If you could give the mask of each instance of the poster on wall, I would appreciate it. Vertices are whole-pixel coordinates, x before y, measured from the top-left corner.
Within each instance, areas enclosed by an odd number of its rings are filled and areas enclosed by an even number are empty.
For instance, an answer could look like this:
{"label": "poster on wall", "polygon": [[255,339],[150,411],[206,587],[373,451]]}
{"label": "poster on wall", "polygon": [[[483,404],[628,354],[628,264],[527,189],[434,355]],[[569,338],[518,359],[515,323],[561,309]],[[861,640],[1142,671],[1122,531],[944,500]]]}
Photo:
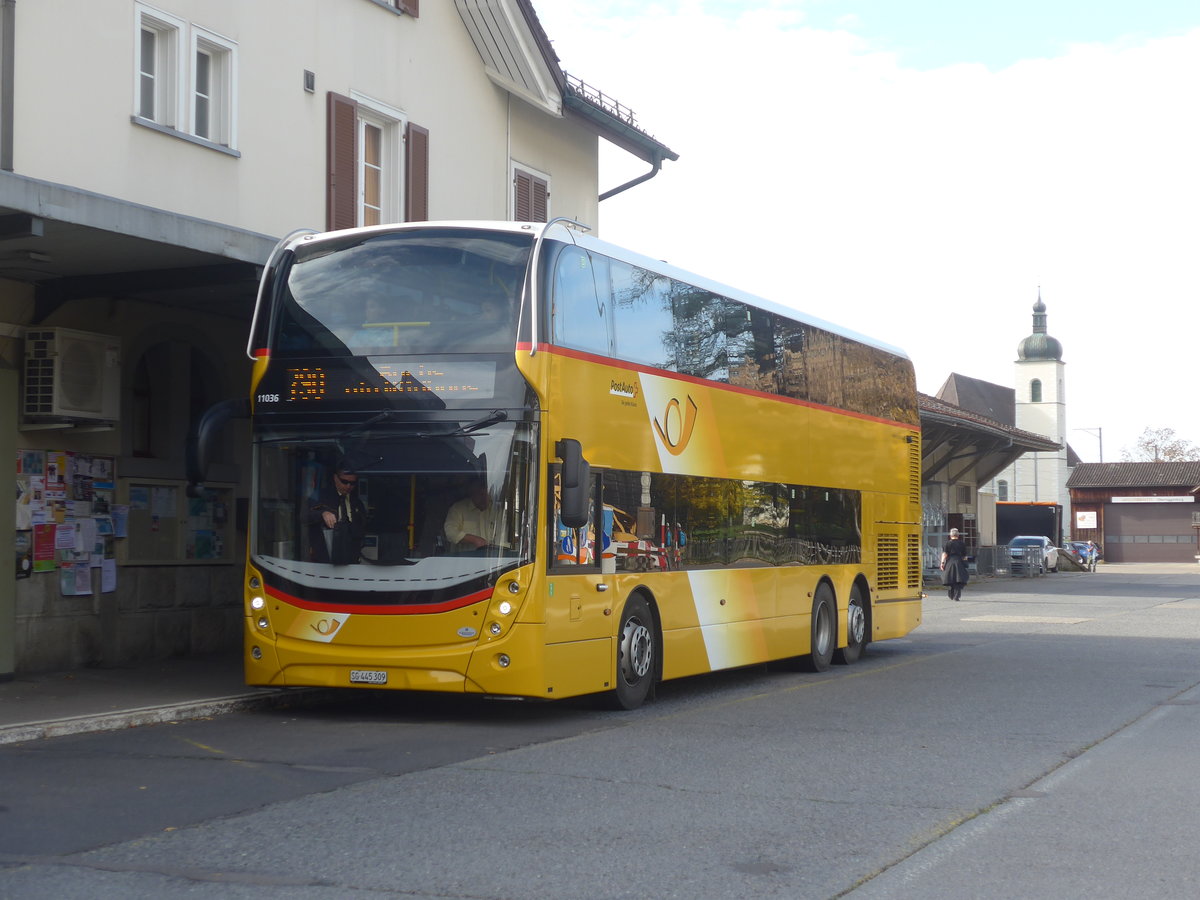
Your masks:
{"label": "poster on wall", "polygon": [[[106,561],[113,560],[110,572],[102,577],[115,590],[115,565],[114,542],[123,527],[115,502],[116,472],[114,457],[62,451],[21,449],[16,452],[16,495],[15,522],[18,534],[17,577],[59,571],[62,594],[67,595],[92,594],[91,568],[105,569]],[[24,575],[22,571],[22,555],[25,560]]]}
{"label": "poster on wall", "polygon": [[35,524],[32,529],[33,539],[33,572],[38,573],[54,572],[56,566],[56,534],[57,526],[50,523],[44,524]]}
{"label": "poster on wall", "polygon": [[31,577],[33,569],[33,558],[32,549],[33,545],[31,529],[15,531],[16,568],[15,577],[19,579]]}

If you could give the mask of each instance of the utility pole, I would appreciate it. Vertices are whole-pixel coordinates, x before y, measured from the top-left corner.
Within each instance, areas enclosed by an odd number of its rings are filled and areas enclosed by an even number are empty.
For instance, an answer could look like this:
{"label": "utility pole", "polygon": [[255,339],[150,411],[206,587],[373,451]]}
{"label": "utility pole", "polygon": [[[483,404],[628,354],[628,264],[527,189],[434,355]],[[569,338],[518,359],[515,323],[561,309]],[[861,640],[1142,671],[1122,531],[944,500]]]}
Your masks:
{"label": "utility pole", "polygon": [[1098,426],[1094,428],[1077,428],[1072,430],[1082,431],[1093,435],[1098,438],[1099,452],[1099,462],[1103,464],[1103,450],[1102,427]]}

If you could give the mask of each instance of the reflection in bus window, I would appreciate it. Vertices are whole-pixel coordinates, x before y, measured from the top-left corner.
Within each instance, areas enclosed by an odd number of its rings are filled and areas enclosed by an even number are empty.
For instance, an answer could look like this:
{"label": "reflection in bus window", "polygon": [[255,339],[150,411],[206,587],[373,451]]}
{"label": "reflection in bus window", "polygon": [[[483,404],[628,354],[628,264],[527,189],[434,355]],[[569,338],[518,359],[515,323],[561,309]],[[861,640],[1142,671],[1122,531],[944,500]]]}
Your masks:
{"label": "reflection in bus window", "polygon": [[671,300],[672,281],[668,278],[628,264],[614,261],[611,265],[611,289],[614,302],[616,349],[622,358],[666,370],[676,370],[676,359],[671,351],[675,325]]}
{"label": "reflection in bus window", "polygon": [[[555,342],[559,345],[600,355],[610,355],[611,351],[607,278],[604,269],[594,269],[591,256],[574,246],[562,249],[556,264],[553,291],[553,325]],[[604,284],[603,294],[598,297],[597,284]]]}

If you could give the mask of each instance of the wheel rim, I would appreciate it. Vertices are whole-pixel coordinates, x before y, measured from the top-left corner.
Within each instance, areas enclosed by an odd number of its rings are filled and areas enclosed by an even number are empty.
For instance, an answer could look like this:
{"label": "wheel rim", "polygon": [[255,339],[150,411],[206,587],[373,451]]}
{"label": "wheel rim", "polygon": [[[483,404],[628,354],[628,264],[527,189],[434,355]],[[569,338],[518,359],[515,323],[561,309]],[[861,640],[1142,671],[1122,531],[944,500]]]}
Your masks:
{"label": "wheel rim", "polygon": [[825,655],[830,651],[833,640],[833,618],[829,611],[828,604],[823,604],[815,624],[816,632],[813,639],[814,649],[817,654]]}
{"label": "wheel rim", "polygon": [[847,631],[848,638],[853,645],[861,644],[865,638],[866,626],[865,612],[862,604],[852,599],[848,612]]}
{"label": "wheel rim", "polygon": [[633,684],[647,675],[651,666],[653,651],[652,635],[648,627],[636,617],[630,617],[625,623],[622,633],[620,664],[621,676],[626,683]]}

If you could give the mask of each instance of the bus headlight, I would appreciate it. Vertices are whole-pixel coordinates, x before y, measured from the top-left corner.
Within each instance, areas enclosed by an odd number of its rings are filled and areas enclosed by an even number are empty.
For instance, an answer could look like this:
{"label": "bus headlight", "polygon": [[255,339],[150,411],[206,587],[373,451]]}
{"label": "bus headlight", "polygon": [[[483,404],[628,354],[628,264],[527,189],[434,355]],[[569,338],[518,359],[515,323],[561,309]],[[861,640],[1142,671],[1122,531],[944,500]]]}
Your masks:
{"label": "bus headlight", "polygon": [[513,594],[516,594],[520,592],[520,586],[517,581],[513,580],[508,583],[508,591]]}
{"label": "bus headlight", "polygon": [[257,611],[262,610],[265,606],[265,599],[259,596],[256,596],[251,599],[250,604],[251,609]]}
{"label": "bus headlight", "polygon": [[251,650],[251,655],[254,660],[261,660],[263,655],[260,647],[254,646]]}
{"label": "bus headlight", "polygon": [[259,578],[256,576],[251,576],[249,580],[249,587],[253,590],[258,590],[261,585]]}
{"label": "bus headlight", "polygon": [[266,629],[269,623],[267,617],[263,616],[258,619],[257,624],[260,629]]}
{"label": "bus headlight", "polygon": [[500,668],[507,668],[511,663],[510,657],[506,654],[499,654],[495,659]]}
{"label": "bus headlight", "polygon": [[498,611],[500,615],[508,616],[512,610],[512,605],[509,601],[505,600],[498,605]]}
{"label": "bus headlight", "polygon": [[490,626],[489,630],[492,635],[497,636],[502,632],[502,626],[497,622],[493,622]]}

